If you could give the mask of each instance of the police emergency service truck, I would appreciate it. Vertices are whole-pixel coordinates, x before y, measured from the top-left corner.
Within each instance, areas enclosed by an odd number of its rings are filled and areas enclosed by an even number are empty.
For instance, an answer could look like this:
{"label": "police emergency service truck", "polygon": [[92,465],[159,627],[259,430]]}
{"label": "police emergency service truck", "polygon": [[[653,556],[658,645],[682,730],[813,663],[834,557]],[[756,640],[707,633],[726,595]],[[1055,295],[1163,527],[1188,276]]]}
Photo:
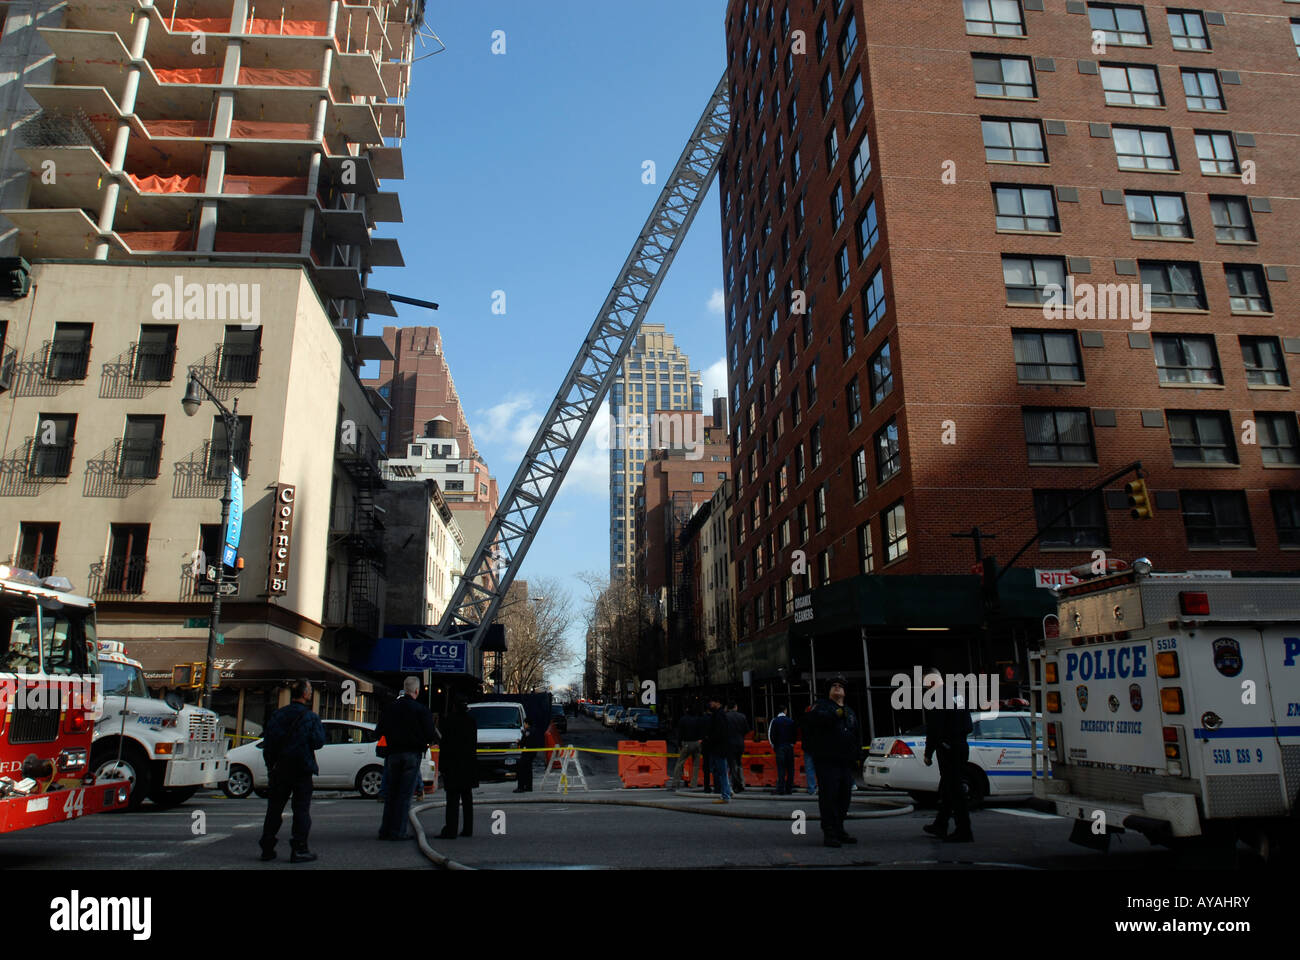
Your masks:
{"label": "police emergency service truck", "polygon": [[185,802],[203,785],[215,787],[229,776],[225,741],[216,712],[185,704],[174,693],[167,699],[152,699],[146,685],[141,663],[128,657],[120,641],[99,641],[99,662],[104,678],[103,712],[95,727],[89,768],[98,776],[121,776],[131,781],[130,810],[138,809],[147,797],[160,806],[172,806]]}
{"label": "police emergency service truck", "polygon": [[1034,660],[1034,724],[1045,740],[1034,765],[1034,793],[1076,822],[1071,840],[1105,850],[1111,835],[1130,829],[1166,846],[1194,836],[1248,842],[1264,857],[1295,835],[1300,799],[1300,579],[1250,579],[1154,573],[1145,558],[1121,573],[1057,588],[1058,625],[1045,625],[1044,651]]}

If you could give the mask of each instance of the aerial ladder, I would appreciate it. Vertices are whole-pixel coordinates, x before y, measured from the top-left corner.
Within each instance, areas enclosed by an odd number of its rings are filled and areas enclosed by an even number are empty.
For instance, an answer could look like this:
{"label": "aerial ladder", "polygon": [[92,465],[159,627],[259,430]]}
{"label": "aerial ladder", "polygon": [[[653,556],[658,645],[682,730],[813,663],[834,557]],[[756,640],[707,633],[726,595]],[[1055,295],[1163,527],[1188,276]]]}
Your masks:
{"label": "aerial ladder", "polygon": [[441,638],[468,641],[470,662],[476,663],[486,634],[594,420],[601,403],[633,343],[652,302],[713,181],[731,120],[724,72],[578,352],[455,589],[435,632]]}

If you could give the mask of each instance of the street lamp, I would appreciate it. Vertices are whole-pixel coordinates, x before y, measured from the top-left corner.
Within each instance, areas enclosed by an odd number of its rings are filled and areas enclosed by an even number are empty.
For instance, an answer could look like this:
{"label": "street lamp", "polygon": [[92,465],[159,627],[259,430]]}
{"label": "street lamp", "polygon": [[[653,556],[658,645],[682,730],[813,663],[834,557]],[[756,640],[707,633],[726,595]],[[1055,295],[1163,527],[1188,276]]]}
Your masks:
{"label": "street lamp", "polygon": [[201,706],[211,709],[213,682],[213,663],[219,630],[224,574],[224,563],[220,554],[220,546],[228,525],[236,447],[238,442],[239,424],[237,413],[238,397],[234,399],[233,410],[228,410],[191,370],[182,405],[185,415],[192,418],[198,411],[205,396],[217,407],[225,428],[227,461],[221,507],[217,562],[213,565],[215,588],[210,615]]}

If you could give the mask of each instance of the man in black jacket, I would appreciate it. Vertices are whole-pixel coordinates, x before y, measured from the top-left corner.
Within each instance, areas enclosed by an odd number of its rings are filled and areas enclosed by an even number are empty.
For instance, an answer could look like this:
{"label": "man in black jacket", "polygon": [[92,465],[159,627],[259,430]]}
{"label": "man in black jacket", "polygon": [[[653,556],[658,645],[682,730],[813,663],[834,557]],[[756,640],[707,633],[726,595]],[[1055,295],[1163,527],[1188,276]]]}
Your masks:
{"label": "man in black jacket", "polygon": [[681,719],[678,728],[679,758],[671,780],[668,789],[674,791],[682,786],[683,770],[688,759],[692,759],[694,767],[699,768],[702,762],[701,753],[702,741],[705,731],[704,721],[698,714],[697,707],[693,705]]}
{"label": "man in black jacket", "polygon": [[856,839],[845,832],[844,823],[848,813],[855,777],[855,764],[861,761],[861,739],[859,723],[855,713],[845,702],[847,681],[840,675],[829,680],[828,699],[819,700],[808,714],[808,731],[811,736],[811,745],[806,742],[805,749],[812,748],[819,785],[818,798],[820,820],[826,847],[839,847],[845,843],[857,843]]}
{"label": "man in black jacket", "polygon": [[721,796],[713,801],[719,804],[729,803],[732,794],[728,760],[731,740],[731,730],[720,697],[715,696],[710,699],[709,707],[708,728],[704,743],[705,748],[712,760],[714,780]]}
{"label": "man in black jacket", "polygon": [[728,766],[734,792],[744,792],[743,757],[746,734],[749,730],[749,720],[739,709],[738,703],[733,701],[726,715],[731,735],[729,743]]}
{"label": "man in black jacket", "polygon": [[[924,751],[924,763],[931,766],[933,756],[938,755],[940,777],[939,804],[935,822],[922,827],[925,832],[948,842],[973,842],[963,780],[969,757],[967,738],[973,727],[970,711],[954,697],[955,691],[944,689],[942,676],[936,668],[929,668],[924,681],[925,689],[936,685],[940,701],[939,709],[926,710],[926,743]],[[947,834],[949,816],[954,820],[955,832]]]}
{"label": "man in black jacket", "polygon": [[263,862],[276,858],[275,847],[284,809],[291,796],[293,817],[290,861],[294,863],[315,861],[318,856],[308,850],[308,837],[311,825],[310,808],[314,777],[319,772],[314,753],[325,745],[324,728],[319,718],[308,705],[312,696],[312,686],[308,680],[298,680],[292,688],[292,702],[276,711],[267,723],[261,745],[269,777],[270,794],[260,843]]}
{"label": "man in black jacket", "polygon": [[443,720],[439,764],[446,794],[446,827],[437,835],[442,839],[456,839],[460,807],[464,807],[464,829],[460,836],[472,836],[473,816],[472,788],[479,786],[477,755],[477,724],[468,710],[468,701],[462,694],[454,698],[452,712]]}
{"label": "man in black jacket", "polygon": [[420,778],[421,763],[430,745],[438,742],[438,736],[431,711],[419,701],[420,681],[415,677],[406,677],[403,686],[403,693],[385,707],[375,732],[387,742],[385,772],[388,785],[378,840],[407,840],[411,836],[408,826],[410,806],[417,782]]}
{"label": "man in black jacket", "polygon": [[793,794],[794,772],[794,756],[793,747],[795,740],[795,725],[788,715],[784,705],[779,708],[778,715],[769,723],[768,737],[775,755],[778,782],[776,792],[779,796]]}

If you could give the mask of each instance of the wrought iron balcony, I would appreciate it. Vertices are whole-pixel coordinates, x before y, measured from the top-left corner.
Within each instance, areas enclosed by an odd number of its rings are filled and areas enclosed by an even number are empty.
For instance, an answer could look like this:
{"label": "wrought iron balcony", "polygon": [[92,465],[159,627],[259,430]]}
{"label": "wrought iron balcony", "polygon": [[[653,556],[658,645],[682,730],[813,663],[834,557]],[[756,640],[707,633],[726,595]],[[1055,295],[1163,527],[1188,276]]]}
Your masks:
{"label": "wrought iron balcony", "polygon": [[139,382],[152,383],[167,383],[173,380],[176,354],[177,350],[175,344],[167,343],[131,343],[129,350],[131,361],[132,379]]}
{"label": "wrought iron balcony", "polygon": [[143,592],[143,584],[147,567],[147,557],[118,557],[103,560],[91,565],[89,580],[90,595],[96,599],[111,599],[140,596]]}
{"label": "wrought iron balcony", "polygon": [[69,439],[61,444],[47,444],[39,442],[39,437],[29,437],[26,442],[27,450],[28,478],[33,479],[47,479],[52,480],[69,478],[75,440]]}
{"label": "wrought iron balcony", "polygon": [[115,449],[117,469],[116,474],[120,480],[154,480],[158,478],[163,444],[161,439],[146,439],[125,438],[115,441]]}
{"label": "wrought iron balcony", "polygon": [[47,341],[43,344],[44,372],[46,379],[54,381],[72,381],[77,382],[85,380],[91,348],[91,342],[69,342]]}
{"label": "wrought iron balcony", "polygon": [[222,344],[219,348],[216,380],[223,383],[232,383],[249,384],[257,382],[260,370],[260,359],[261,349],[260,345],[241,344]]}
{"label": "wrought iron balcony", "polygon": [[[206,464],[206,478],[211,483],[224,483],[227,474],[229,454],[229,445],[224,441],[205,441],[204,456]],[[248,474],[248,467],[251,454],[251,443],[242,442],[235,446],[234,461],[242,476],[246,478]]]}
{"label": "wrought iron balcony", "polygon": [[20,554],[17,565],[19,568],[33,571],[39,577],[44,578],[52,575],[57,562],[56,554],[44,553],[33,554]]}
{"label": "wrought iron balcony", "polygon": [[345,420],[344,429],[340,429],[337,446],[337,457],[344,469],[359,482],[368,485],[383,486],[383,479],[380,463],[386,456],[382,443],[368,428]]}

